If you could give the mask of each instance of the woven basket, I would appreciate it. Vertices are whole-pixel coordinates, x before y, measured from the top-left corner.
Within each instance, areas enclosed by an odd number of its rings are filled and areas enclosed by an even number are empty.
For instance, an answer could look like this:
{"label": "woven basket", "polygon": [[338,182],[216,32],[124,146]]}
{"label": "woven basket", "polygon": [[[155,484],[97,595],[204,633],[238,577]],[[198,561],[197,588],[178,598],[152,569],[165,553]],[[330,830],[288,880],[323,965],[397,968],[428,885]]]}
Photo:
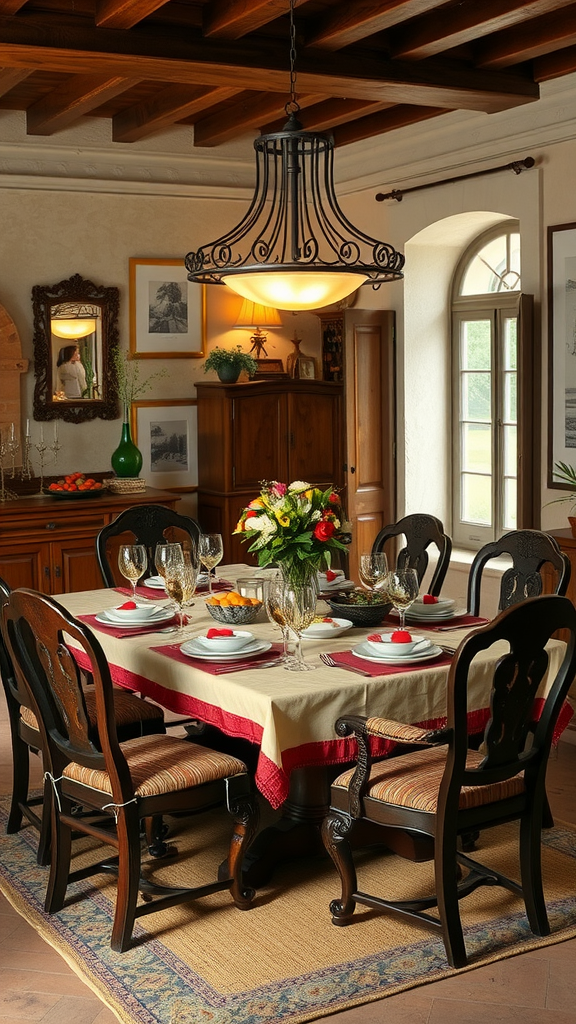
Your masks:
{"label": "woven basket", "polygon": [[143,478],[108,478],[103,480],[103,484],[113,493],[121,494],[136,493],[145,491],[146,487],[146,480]]}

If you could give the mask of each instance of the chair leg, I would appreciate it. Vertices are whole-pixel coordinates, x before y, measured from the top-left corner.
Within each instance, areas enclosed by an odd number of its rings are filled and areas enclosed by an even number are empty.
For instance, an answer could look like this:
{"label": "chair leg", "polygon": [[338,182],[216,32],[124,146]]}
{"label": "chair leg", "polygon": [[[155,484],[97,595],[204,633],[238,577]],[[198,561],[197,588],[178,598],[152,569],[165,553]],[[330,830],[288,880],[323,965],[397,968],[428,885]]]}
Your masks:
{"label": "chair leg", "polygon": [[140,826],[138,813],[135,803],[118,809],[117,834],[119,843],[118,854],[118,874],[116,904],[111,941],[111,948],[116,952],[124,952],[130,947],[135,918],[139,887],[141,862],[140,851]]}
{"label": "chair leg", "polygon": [[[63,909],[70,870],[72,833],[70,826],[62,823],[60,813],[56,801],[50,798],[52,827],[51,834],[50,872],[45,901],[45,910],[49,915]],[[71,814],[71,802],[61,796],[62,813]]]}
{"label": "chair leg", "polygon": [[543,815],[542,822],[542,828],[549,829],[554,827],[554,821],[548,798],[547,794],[544,793]]}
{"label": "chair leg", "polygon": [[11,721],[13,774],[12,783],[12,792],[10,808],[7,826],[7,834],[13,834],[20,830],[23,817],[20,805],[27,803],[29,786],[29,763],[30,751],[28,746],[17,733],[17,725]]}
{"label": "chair leg", "polygon": [[[531,812],[524,815],[520,825],[520,861],[522,888],[529,924],[533,933],[540,936],[548,935],[550,931],[542,883],[541,860],[541,840],[540,817],[537,807],[533,806]],[[538,804],[537,800],[533,803]]]}
{"label": "chair leg", "polygon": [[448,963],[455,968],[465,967],[467,959],[459,910],[458,889],[457,836],[455,831],[446,829],[443,836],[443,841],[435,843],[435,880],[439,914],[442,926],[442,932]]}
{"label": "chair leg", "polygon": [[37,863],[41,866],[45,866],[50,863],[51,855],[51,846],[52,802],[53,798],[51,782],[46,778],[44,783],[40,834],[37,853]]}
{"label": "chair leg", "polygon": [[245,910],[249,909],[255,894],[255,890],[245,885],[243,881],[242,871],[243,861],[256,832],[259,819],[259,807],[254,797],[248,790],[228,799],[228,808],[233,818],[234,826],[228,853],[228,870],[231,879],[230,886],[230,892],[235,904],[238,909]]}
{"label": "chair leg", "polygon": [[352,819],[345,815],[331,811],[322,822],[321,831],[324,846],[332,859],[340,877],[342,890],[340,900],[333,900],[330,904],[330,911],[332,915],[332,923],[336,925],[343,925],[347,923],[346,919],[353,914],[355,907],[355,902],[353,895],[357,890],[357,878],[350,844],[348,839],[353,823]]}

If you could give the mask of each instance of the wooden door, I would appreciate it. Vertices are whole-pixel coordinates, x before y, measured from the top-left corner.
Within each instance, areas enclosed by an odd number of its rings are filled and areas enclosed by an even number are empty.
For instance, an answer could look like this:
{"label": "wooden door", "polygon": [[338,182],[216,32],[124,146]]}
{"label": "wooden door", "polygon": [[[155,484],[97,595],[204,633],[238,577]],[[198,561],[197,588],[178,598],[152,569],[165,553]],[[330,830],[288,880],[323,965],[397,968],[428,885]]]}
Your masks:
{"label": "wooden door", "polygon": [[352,524],[352,541],[349,566],[351,577],[358,580],[357,569],[359,554],[370,550],[376,535],[383,526],[395,520],[396,490],[395,451],[395,347],[393,310],[345,310],[346,437],[347,441],[347,497],[348,516]]}
{"label": "wooden door", "polygon": [[343,467],[341,394],[307,390],[293,390],[288,395],[288,435],[289,455],[288,480],[305,480],[315,485],[328,486],[343,486]]}
{"label": "wooden door", "polygon": [[48,594],[51,592],[50,545],[46,543],[31,542],[25,545],[4,544],[0,555],[0,577],[13,589],[24,587]]}
{"label": "wooden door", "polygon": [[58,594],[103,588],[104,584],[95,553],[95,541],[93,537],[54,541],[51,546],[52,566],[52,594]]}
{"label": "wooden door", "polygon": [[261,480],[285,480],[287,471],[286,446],[286,396],[279,391],[256,394],[250,390],[245,397],[233,397],[232,449],[233,479],[233,490],[253,492],[254,497],[259,493]]}

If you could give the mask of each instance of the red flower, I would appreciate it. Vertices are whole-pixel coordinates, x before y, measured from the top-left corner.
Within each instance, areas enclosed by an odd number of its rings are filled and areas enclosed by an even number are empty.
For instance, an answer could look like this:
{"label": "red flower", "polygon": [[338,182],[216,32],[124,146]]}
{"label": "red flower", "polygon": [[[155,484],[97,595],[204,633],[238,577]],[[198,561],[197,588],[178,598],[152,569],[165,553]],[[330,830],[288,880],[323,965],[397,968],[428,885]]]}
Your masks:
{"label": "red flower", "polygon": [[317,524],[313,532],[314,537],[318,540],[323,541],[328,541],[335,531],[334,524],[327,520],[320,520]]}
{"label": "red flower", "polygon": [[339,496],[336,492],[332,492],[329,497],[329,502],[332,504],[340,504],[340,500]]}
{"label": "red flower", "polygon": [[258,513],[254,510],[249,509],[246,513],[245,519],[251,518],[257,516]]}

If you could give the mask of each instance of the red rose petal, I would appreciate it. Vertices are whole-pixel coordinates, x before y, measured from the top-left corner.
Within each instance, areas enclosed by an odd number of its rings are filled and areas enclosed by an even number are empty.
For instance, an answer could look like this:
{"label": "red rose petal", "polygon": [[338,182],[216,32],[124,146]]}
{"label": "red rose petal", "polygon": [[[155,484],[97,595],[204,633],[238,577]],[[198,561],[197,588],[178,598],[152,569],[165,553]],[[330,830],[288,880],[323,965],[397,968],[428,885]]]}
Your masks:
{"label": "red rose petal", "polygon": [[326,576],[327,582],[332,582],[338,575],[338,573],[337,573],[332,570],[328,569],[325,574]]}
{"label": "red rose petal", "polygon": [[232,636],[234,635],[234,630],[227,628],[218,629],[220,628],[209,628],[205,636],[209,639]]}
{"label": "red rose petal", "polygon": [[372,634],[367,637],[369,641],[378,643],[379,642],[383,642],[383,640],[382,635],[378,633],[379,634]]}
{"label": "red rose petal", "polygon": [[119,610],[134,610],[138,607],[137,606],[136,602],[130,600],[119,606]]}
{"label": "red rose petal", "polygon": [[438,603],[438,598],[429,594],[425,594],[422,600],[424,605],[425,604],[433,604]]}
{"label": "red rose petal", "polygon": [[391,638],[391,643],[412,643],[412,637],[410,633],[406,630],[397,630],[392,633]]}

